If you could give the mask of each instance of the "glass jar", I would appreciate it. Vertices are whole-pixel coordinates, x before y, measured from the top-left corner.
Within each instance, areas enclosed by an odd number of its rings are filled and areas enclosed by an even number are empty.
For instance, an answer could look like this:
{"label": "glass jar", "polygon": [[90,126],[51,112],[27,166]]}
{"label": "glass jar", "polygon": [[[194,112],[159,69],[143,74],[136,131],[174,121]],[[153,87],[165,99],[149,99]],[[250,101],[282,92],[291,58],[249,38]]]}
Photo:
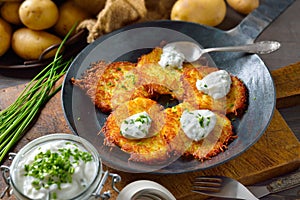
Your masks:
{"label": "glass jar", "polygon": [[[82,191],[75,194],[69,199],[76,200],[99,199],[110,199],[110,191],[108,191],[101,193],[104,185],[108,177],[112,175],[112,187],[115,191],[119,192],[115,185],[115,184],[121,180],[120,176],[116,174],[109,173],[108,171],[103,171],[101,159],[100,158],[98,152],[91,143],[81,137],[70,134],[62,133],[54,134],[43,136],[34,140],[30,142],[26,145],[16,154],[10,154],[13,160],[10,167],[6,166],[1,166],[2,175],[4,179],[7,186],[3,194],[11,189],[10,193],[13,193],[17,199],[22,200],[26,200],[30,198],[24,194],[24,189],[20,187],[23,184],[19,182],[24,180],[19,175],[20,166],[31,156],[32,157],[31,153],[40,148],[44,146],[48,146],[51,144],[66,142],[74,144],[75,146],[88,152],[92,155],[93,161],[95,171],[92,176],[93,177]],[[48,197],[45,197],[47,200],[52,199]]]}

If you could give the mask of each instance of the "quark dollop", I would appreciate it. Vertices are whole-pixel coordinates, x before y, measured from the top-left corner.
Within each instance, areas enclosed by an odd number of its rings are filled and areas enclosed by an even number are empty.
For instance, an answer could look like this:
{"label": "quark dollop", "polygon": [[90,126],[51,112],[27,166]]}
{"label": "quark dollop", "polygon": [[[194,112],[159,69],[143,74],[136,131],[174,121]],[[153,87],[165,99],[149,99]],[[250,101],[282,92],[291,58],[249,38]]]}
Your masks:
{"label": "quark dollop", "polygon": [[196,85],[197,89],[200,91],[201,91],[215,99],[219,99],[225,97],[228,93],[230,90],[231,82],[231,78],[227,71],[223,70],[219,70],[209,74],[202,79],[201,80],[197,80]]}
{"label": "quark dollop", "polygon": [[122,122],[120,130],[122,135],[127,138],[130,139],[140,139],[150,137],[153,135],[149,135],[149,128],[150,130],[152,120],[151,119],[148,113],[144,111],[133,115],[127,118]]}
{"label": "quark dollop", "polygon": [[182,115],[180,119],[181,126],[184,132],[187,136],[189,138],[195,141],[198,141],[206,137],[214,128],[216,124],[216,120],[217,120],[216,116],[213,112],[209,110],[203,109],[204,110],[199,110],[189,111],[185,110]]}
{"label": "quark dollop", "polygon": [[174,47],[169,46],[164,48],[163,47],[163,52],[161,56],[160,61],[158,62],[160,66],[164,68],[168,67],[182,69],[182,65],[185,59],[185,55],[177,51],[176,50]]}

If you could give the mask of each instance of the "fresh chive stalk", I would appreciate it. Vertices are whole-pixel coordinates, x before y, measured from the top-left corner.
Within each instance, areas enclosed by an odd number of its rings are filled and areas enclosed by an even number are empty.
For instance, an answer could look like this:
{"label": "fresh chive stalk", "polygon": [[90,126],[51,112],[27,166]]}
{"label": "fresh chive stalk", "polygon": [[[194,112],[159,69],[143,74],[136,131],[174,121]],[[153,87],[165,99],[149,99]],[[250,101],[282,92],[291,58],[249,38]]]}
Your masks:
{"label": "fresh chive stalk", "polygon": [[48,100],[52,97],[61,89],[61,85],[54,88],[55,83],[59,79],[64,75],[68,68],[72,60],[64,61],[61,51],[63,47],[70,35],[74,30],[76,26],[74,25],[67,35],[65,37],[58,48],[54,57],[53,61],[49,64],[37,75],[29,82],[25,88],[21,93],[14,103],[13,103],[5,109],[0,112],[0,164],[14,145],[20,140],[23,135],[34,121],[45,104]]}

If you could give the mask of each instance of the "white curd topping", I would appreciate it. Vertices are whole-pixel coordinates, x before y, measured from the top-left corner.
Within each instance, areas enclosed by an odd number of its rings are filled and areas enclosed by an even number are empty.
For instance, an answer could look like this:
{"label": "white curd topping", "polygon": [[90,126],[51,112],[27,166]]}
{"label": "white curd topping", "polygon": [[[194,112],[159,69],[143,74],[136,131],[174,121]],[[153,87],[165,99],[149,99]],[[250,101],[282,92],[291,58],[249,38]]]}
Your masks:
{"label": "white curd topping", "polygon": [[166,67],[177,68],[182,69],[182,65],[185,59],[185,55],[175,50],[174,47],[168,46],[170,47],[167,47],[163,48],[163,52],[161,56],[160,61],[158,62],[161,67],[166,68]]}
{"label": "white curd topping", "polygon": [[201,91],[215,99],[218,99],[226,96],[230,90],[231,82],[231,78],[227,71],[223,70],[219,70],[209,74],[202,79],[201,80],[197,80],[196,85],[197,89],[200,91]]}
{"label": "white curd topping", "polygon": [[122,122],[121,127],[121,134],[125,137],[129,139],[140,139],[150,137],[153,135],[149,135],[149,128],[150,130],[152,120],[151,119],[147,112],[143,111],[145,112],[138,113],[131,116],[127,118]]}
{"label": "white curd topping", "polygon": [[185,134],[191,139],[195,141],[198,141],[204,138],[214,129],[216,122],[217,119],[215,114],[209,110],[203,109],[204,110],[199,110],[189,111],[185,110],[182,115],[180,119],[181,126]]}
{"label": "white curd topping", "polygon": [[83,147],[67,140],[62,140],[60,141],[55,141],[47,142],[40,146],[30,151],[18,164],[16,168],[15,174],[17,181],[16,183],[21,192],[31,199],[39,199],[43,200],[50,199],[71,199],[87,189],[96,176],[97,174],[97,166],[93,159],[92,155],[86,151]]}

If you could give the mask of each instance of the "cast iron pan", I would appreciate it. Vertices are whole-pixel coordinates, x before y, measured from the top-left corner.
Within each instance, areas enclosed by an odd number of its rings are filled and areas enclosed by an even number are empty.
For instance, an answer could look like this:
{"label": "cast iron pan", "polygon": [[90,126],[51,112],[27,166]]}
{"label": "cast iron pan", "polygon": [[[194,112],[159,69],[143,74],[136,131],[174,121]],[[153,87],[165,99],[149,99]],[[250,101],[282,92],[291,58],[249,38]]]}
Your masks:
{"label": "cast iron pan", "polygon": [[275,105],[275,90],[271,75],[263,62],[257,55],[240,53],[214,53],[210,54],[217,67],[224,69],[240,78],[245,84],[249,91],[249,102],[248,109],[241,119],[233,120],[233,125],[238,137],[229,145],[227,150],[204,162],[179,158],[173,162],[167,165],[159,166],[145,165],[137,163],[128,162],[128,154],[123,152],[117,148],[108,148],[103,145],[103,135],[97,135],[106,119],[107,115],[101,112],[93,105],[88,97],[79,89],[73,86],[70,82],[71,77],[81,78],[83,72],[89,68],[91,63],[101,60],[109,61],[126,60],[133,62],[141,55],[148,52],[153,48],[157,46],[163,41],[171,42],[176,41],[185,40],[197,42],[204,47],[210,47],[245,44],[253,42],[258,35],[282,12],[294,1],[292,0],[281,1],[275,0],[266,0],[261,2],[260,7],[247,16],[238,26],[231,30],[227,31],[222,31],[216,28],[203,26],[198,24],[175,21],[159,21],[137,24],[130,26],[124,28],[102,37],[86,47],[75,59],[66,75],[63,85],[62,96],[62,104],[66,120],[74,133],[88,140],[97,148],[104,163],[109,166],[118,170],[129,172],[152,172],[164,174],[180,173],[206,169],[217,166],[234,158],[243,153],[259,139],[266,129],[272,117]]}

